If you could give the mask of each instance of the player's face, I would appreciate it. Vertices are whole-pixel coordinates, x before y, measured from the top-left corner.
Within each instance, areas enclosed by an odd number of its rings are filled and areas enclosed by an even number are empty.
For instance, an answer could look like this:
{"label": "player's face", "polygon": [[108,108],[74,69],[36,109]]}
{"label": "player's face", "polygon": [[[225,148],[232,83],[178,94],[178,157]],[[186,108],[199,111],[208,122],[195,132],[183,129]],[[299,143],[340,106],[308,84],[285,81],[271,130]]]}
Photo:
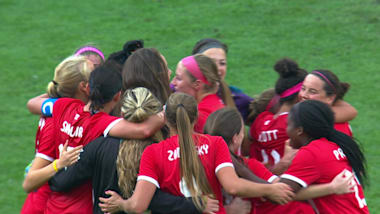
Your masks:
{"label": "player's face", "polygon": [[302,146],[301,139],[302,129],[299,127],[295,127],[294,121],[292,119],[292,115],[289,115],[288,118],[287,133],[290,139],[290,146],[293,148],[297,149],[301,147]]}
{"label": "player's face", "polygon": [[324,91],[324,86],[325,82],[318,77],[312,74],[308,74],[305,79],[303,83],[302,87],[299,93],[299,95],[300,101],[309,100],[307,99],[313,100],[317,100],[325,103],[331,106],[334,100],[335,96],[327,96],[325,89]]}
{"label": "player's face", "polygon": [[180,61],[177,66],[176,73],[176,74],[171,83],[174,85],[176,91],[178,92],[182,92],[190,95],[194,97],[196,96],[196,92],[195,87],[194,87],[188,74],[187,73],[186,69]]}
{"label": "player's face", "polygon": [[212,59],[216,64],[218,69],[218,73],[222,80],[225,78],[227,69],[227,63],[226,54],[224,50],[220,48],[211,48],[202,53]]}

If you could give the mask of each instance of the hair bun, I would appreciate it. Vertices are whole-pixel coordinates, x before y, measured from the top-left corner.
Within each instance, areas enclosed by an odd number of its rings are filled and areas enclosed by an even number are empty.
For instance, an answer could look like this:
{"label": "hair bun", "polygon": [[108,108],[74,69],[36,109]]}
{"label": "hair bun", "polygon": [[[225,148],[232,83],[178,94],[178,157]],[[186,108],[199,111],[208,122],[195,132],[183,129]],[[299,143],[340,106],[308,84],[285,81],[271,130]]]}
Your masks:
{"label": "hair bun", "polygon": [[274,64],[274,69],[282,78],[286,78],[297,74],[299,69],[299,67],[297,63],[293,60],[288,58],[283,58],[276,62],[275,66]]}
{"label": "hair bun", "polygon": [[130,40],[132,41],[128,41],[124,44],[123,48],[123,52],[124,51],[127,57],[131,55],[134,51],[140,48],[143,48],[144,46],[143,40]]}

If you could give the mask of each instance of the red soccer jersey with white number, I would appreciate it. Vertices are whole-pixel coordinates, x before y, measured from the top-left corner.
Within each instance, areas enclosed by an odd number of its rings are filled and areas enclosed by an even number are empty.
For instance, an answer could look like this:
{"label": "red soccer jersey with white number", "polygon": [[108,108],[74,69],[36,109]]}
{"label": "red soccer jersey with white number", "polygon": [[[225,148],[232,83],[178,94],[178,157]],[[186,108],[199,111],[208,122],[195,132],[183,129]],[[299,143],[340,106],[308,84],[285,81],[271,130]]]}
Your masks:
{"label": "red soccer jersey with white number", "polygon": [[198,105],[198,119],[194,127],[194,130],[199,133],[204,133],[203,129],[209,115],[225,106],[223,102],[217,94],[212,94],[204,97]]}
{"label": "red soccer jersey with white number", "polygon": [[[314,213],[313,209],[312,209],[311,205],[306,202],[296,201],[289,202],[289,203],[284,205],[280,205],[274,204],[268,201],[263,202],[263,201],[257,198],[252,198],[251,201],[252,203],[251,214],[275,214],[279,213],[296,214],[307,214]],[[271,182],[278,177],[272,174],[262,163],[252,158],[244,160],[250,170],[257,176],[262,179]]]}
{"label": "red soccer jersey with white number", "polygon": [[[54,139],[53,119],[48,117],[41,117],[39,121],[39,125],[36,133],[35,148],[35,156],[52,162],[56,157]],[[46,206],[46,203],[51,193],[50,187],[47,182],[36,190],[28,194],[21,211],[22,214],[30,214],[43,213]]]}
{"label": "red soccer jersey with white number", "polygon": [[[179,146],[178,137],[177,135],[156,144],[150,145],[145,149],[141,158],[138,180],[145,180],[154,184],[163,191],[179,196],[190,197],[190,194],[180,176]],[[208,181],[216,197],[219,201],[219,213],[225,213],[222,202],[221,186],[215,174],[223,167],[233,167],[227,145],[221,137],[215,136],[195,134],[194,136],[195,142],[199,157],[205,170]]]}
{"label": "red soccer jersey with white number", "polygon": [[350,124],[347,122],[343,122],[345,123],[336,123],[334,124],[334,128],[339,131],[342,132],[351,137],[353,136],[352,130]]}
{"label": "red soccer jersey with white number", "polygon": [[[343,152],[335,143],[331,142],[324,138],[310,142],[307,146],[301,147],[293,161],[287,172],[282,175],[281,177],[294,181],[304,187],[306,187],[311,184],[322,184],[331,182],[336,175],[345,169],[351,172],[353,171],[346,157]],[[341,195],[330,195],[313,199],[320,213],[331,213],[335,214],[346,213],[369,213],[364,196],[363,190],[356,178],[355,181],[358,184],[355,188],[355,192]]]}
{"label": "red soccer jersey with white number", "polygon": [[[68,98],[60,98],[54,103],[53,112],[54,127],[56,144],[56,156],[59,157],[59,152],[67,140],[69,148],[87,144],[91,141],[103,134],[106,135],[108,132],[121,118],[111,116],[103,112],[99,112],[92,115],[90,112],[83,111],[85,104],[80,100]],[[75,188],[71,191],[63,193],[57,192],[53,192],[47,204],[45,213],[92,213],[92,191],[91,180],[80,186]]]}
{"label": "red soccer jersey with white number", "polygon": [[258,116],[250,128],[250,135],[253,141],[250,148],[250,157],[255,158],[259,161],[264,163],[268,163],[269,166],[273,166],[280,161],[284,154],[284,150],[285,142],[288,138],[286,131],[287,127],[287,119],[289,113],[285,112],[279,115],[275,118],[273,113],[268,111],[264,111]]}

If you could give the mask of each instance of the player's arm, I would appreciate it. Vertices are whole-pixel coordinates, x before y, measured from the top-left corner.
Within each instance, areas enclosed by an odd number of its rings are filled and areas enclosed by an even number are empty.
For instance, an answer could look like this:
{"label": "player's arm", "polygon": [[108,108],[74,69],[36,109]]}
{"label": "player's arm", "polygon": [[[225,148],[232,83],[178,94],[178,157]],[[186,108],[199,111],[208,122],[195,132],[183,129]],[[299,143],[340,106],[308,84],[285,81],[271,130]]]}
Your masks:
{"label": "player's arm", "polygon": [[356,117],[358,113],[356,109],[351,105],[345,101],[343,100],[338,100],[332,105],[332,109],[334,113],[335,117],[335,122],[339,123],[346,122],[353,120]]}
{"label": "player's arm", "polygon": [[187,198],[179,196],[175,196],[157,189],[155,192],[153,197],[148,208],[154,212],[155,213],[176,214],[176,213],[187,214],[200,214],[203,213],[199,211],[194,204],[191,199],[192,198]]}
{"label": "player's arm", "polygon": [[80,154],[79,159],[77,163],[59,171],[49,180],[49,184],[51,188],[51,190],[59,192],[62,191],[68,191],[73,188],[80,185],[91,178],[93,174],[96,156],[97,154],[97,149],[100,143],[107,143],[102,141],[105,138],[97,138],[97,139],[89,143],[85,146]]}
{"label": "player's arm", "polygon": [[49,97],[47,93],[45,93],[43,94],[30,99],[29,100],[27,103],[27,107],[29,111],[33,114],[40,115],[42,114],[41,109],[42,105],[46,99],[50,98]]}
{"label": "player's arm", "polygon": [[47,182],[50,178],[56,174],[58,170],[75,163],[78,159],[79,153],[82,147],[77,147],[70,151],[67,151],[67,144],[66,142],[61,158],[51,162],[40,157],[36,157],[27,175],[24,180],[23,185],[23,189],[28,193],[37,189]]}
{"label": "player's arm", "polygon": [[121,120],[112,127],[109,132],[109,135],[114,137],[123,138],[132,138],[143,139],[151,136],[161,128],[163,127],[165,123],[165,119],[162,111],[159,114],[153,115],[148,118],[148,119],[141,123],[133,123],[126,120]]}

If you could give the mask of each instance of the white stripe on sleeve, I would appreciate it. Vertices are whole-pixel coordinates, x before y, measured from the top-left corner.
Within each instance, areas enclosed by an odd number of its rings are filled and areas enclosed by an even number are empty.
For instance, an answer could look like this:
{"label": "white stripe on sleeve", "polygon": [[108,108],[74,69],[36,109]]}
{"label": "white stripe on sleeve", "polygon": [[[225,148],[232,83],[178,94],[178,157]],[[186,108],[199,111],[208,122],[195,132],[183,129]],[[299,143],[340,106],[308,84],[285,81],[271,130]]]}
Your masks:
{"label": "white stripe on sleeve", "polygon": [[142,180],[148,181],[149,182],[153,184],[158,188],[160,188],[159,183],[154,178],[147,176],[138,176],[137,181]]}
{"label": "white stripe on sleeve", "polygon": [[277,178],[279,177],[277,175],[273,175],[267,180],[270,184],[271,183]]}
{"label": "white stripe on sleeve", "polygon": [[118,119],[117,119],[110,123],[104,131],[103,133],[104,137],[107,137],[109,132],[117,123],[123,119],[124,118],[120,118]]}
{"label": "white stripe on sleeve", "polygon": [[36,153],[35,157],[37,157],[47,160],[51,162],[53,162],[55,159],[44,154],[40,153]]}
{"label": "white stripe on sleeve", "polygon": [[222,168],[226,167],[230,167],[234,168],[233,164],[229,162],[224,162],[226,163],[222,163],[218,165],[215,169],[215,174]]}
{"label": "white stripe on sleeve", "polygon": [[302,187],[306,188],[308,186],[307,183],[300,179],[292,175],[287,174],[283,174],[282,176],[281,174],[281,178],[283,178],[291,180],[301,185]]}

